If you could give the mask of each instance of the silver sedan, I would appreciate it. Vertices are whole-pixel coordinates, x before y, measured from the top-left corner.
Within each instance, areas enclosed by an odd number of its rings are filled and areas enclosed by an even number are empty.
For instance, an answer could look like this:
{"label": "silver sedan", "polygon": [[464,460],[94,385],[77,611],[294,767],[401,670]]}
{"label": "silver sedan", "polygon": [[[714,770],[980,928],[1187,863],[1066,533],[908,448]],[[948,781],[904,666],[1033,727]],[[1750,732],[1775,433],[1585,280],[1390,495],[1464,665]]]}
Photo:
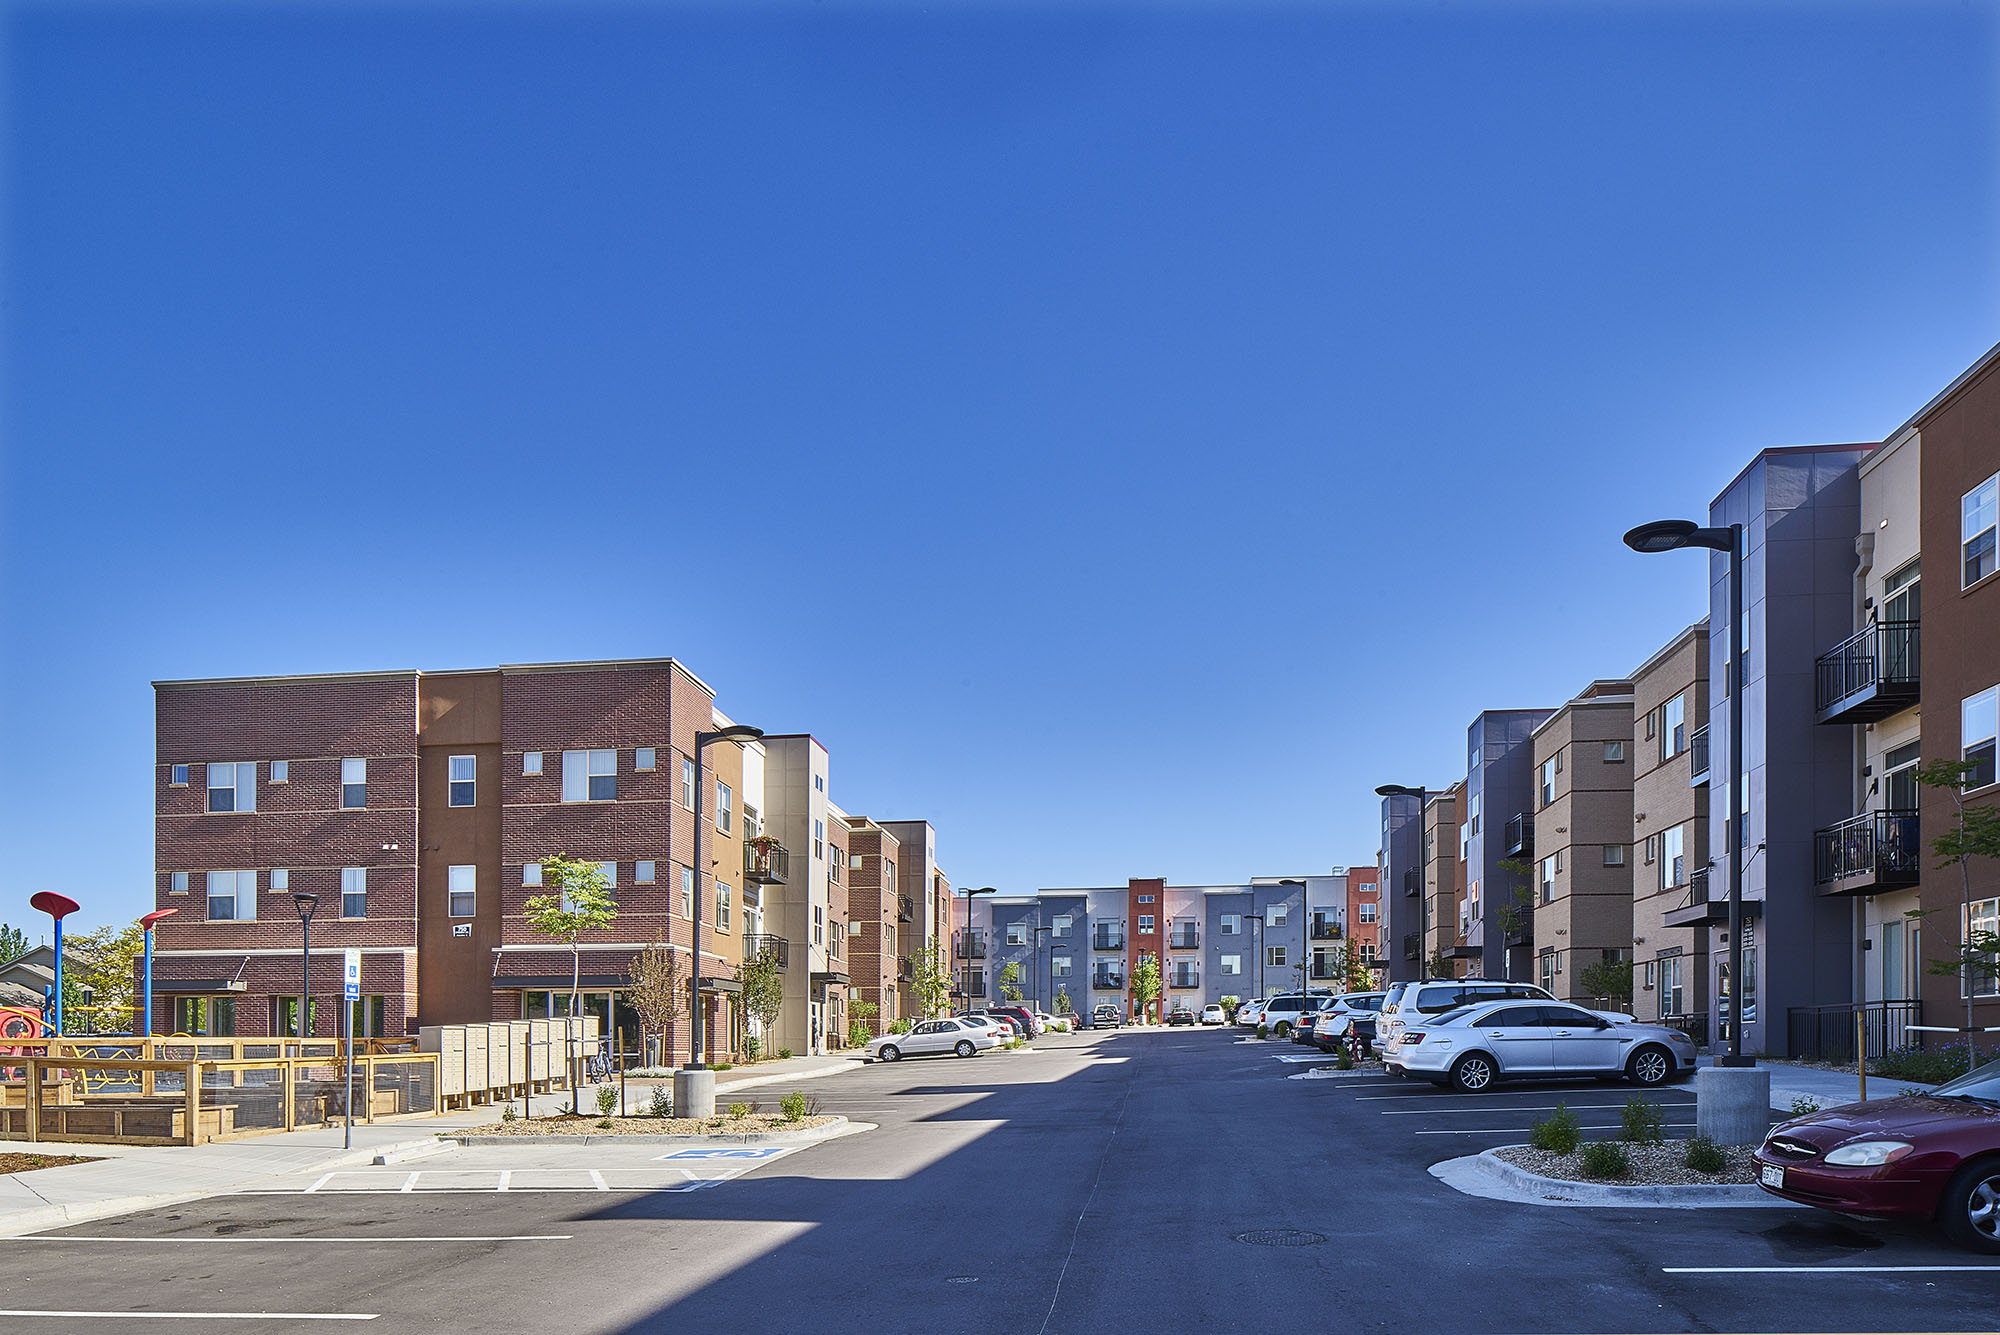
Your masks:
{"label": "silver sedan", "polygon": [[979,1052],[999,1047],[1000,1043],[987,1026],[954,1018],[944,1018],[918,1022],[908,1033],[884,1035],[874,1039],[866,1046],[869,1059],[892,1062],[907,1056],[952,1054],[969,1058]]}
{"label": "silver sedan", "polygon": [[1685,1033],[1661,1026],[1614,1021],[1574,1005],[1513,1001],[1462,1008],[1403,1028],[1390,1039],[1383,1058],[1387,1067],[1471,1093],[1486,1089],[1501,1080],[1563,1079],[1584,1076],[1621,1076],[1648,1088],[1691,1073],[1697,1064],[1694,1046]]}

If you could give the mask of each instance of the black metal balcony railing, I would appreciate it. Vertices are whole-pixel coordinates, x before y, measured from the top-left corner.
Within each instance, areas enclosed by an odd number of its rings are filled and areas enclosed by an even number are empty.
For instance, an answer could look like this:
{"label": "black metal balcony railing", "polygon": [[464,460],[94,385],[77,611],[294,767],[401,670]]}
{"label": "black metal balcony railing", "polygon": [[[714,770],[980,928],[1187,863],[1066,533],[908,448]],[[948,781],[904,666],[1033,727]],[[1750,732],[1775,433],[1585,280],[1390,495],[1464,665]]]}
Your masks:
{"label": "black metal balcony railing", "polygon": [[1819,722],[1849,724],[1879,721],[1920,702],[1920,625],[1918,621],[1876,621],[1815,660],[1815,703]]}
{"label": "black metal balcony railing", "polygon": [[1834,894],[1875,893],[1917,884],[1921,874],[1923,851],[1920,842],[1919,817],[1915,810],[1887,810],[1865,813],[1814,834],[1815,883]]}
{"label": "black metal balcony railing", "polygon": [[1419,933],[1408,933],[1402,937],[1402,949],[1403,957],[1408,960],[1414,960],[1420,958],[1421,943]]}
{"label": "black metal balcony railing", "polygon": [[1190,950],[1199,948],[1198,932],[1193,926],[1175,927],[1169,933],[1169,949]]}
{"label": "black metal balcony railing", "polygon": [[913,981],[915,972],[913,960],[908,956],[899,956],[897,963],[897,978],[899,982],[908,983]]}
{"label": "black metal balcony railing", "polygon": [[789,943],[786,937],[768,934],[749,934],[744,937],[744,954],[746,959],[756,959],[768,953],[774,956],[776,966],[781,970],[788,968],[789,952]]}
{"label": "black metal balcony railing", "polygon": [[1403,874],[1404,895],[1409,896],[1416,896],[1420,894],[1422,887],[1421,880],[1416,869],[1406,869]]}
{"label": "black metal balcony railing", "polygon": [[1117,989],[1124,987],[1124,977],[1122,973],[1114,972],[1099,972],[1092,975],[1092,987],[1100,990]]}
{"label": "black metal balcony railing", "polygon": [[1092,945],[1093,950],[1118,950],[1126,947],[1124,931],[1100,931],[1093,932]]}
{"label": "black metal balcony railing", "polygon": [[1200,986],[1198,970],[1191,969],[1183,971],[1178,969],[1170,975],[1170,986],[1176,988],[1194,988]]}
{"label": "black metal balcony railing", "polygon": [[1681,1014],[1661,1017],[1660,1022],[1663,1026],[1676,1029],[1685,1034],[1699,1048],[1707,1045],[1708,1019],[1707,1014]]}
{"label": "black metal balcony railing", "polygon": [[744,846],[744,877],[747,882],[770,885],[786,885],[789,874],[789,851],[774,840],[766,840],[746,842]]}
{"label": "black metal balcony railing", "polygon": [[1315,980],[1323,980],[1339,977],[1340,971],[1335,961],[1315,957],[1310,964],[1310,977]]}
{"label": "black metal balcony railing", "polygon": [[1508,856],[1532,857],[1534,844],[1534,818],[1531,814],[1523,813],[1514,816],[1506,822],[1503,844],[1503,853]]}
{"label": "black metal balcony railing", "polygon": [[1340,938],[1340,929],[1337,923],[1326,920],[1317,920],[1312,923],[1310,932],[1311,940],[1335,940]]}
{"label": "black metal balcony railing", "polygon": [[1788,1053],[1794,1059],[1848,1063],[1854,1060],[1858,1014],[1867,1056],[1873,1058],[1909,1044],[1909,1027],[1920,1023],[1920,1002],[1912,999],[1892,999],[1880,1001],[1791,1008],[1788,1012]]}
{"label": "black metal balcony railing", "polygon": [[957,938],[955,952],[959,959],[984,959],[987,955],[987,944],[983,936],[976,933],[960,933]]}
{"label": "black metal balcony railing", "polygon": [[914,918],[914,904],[912,898],[907,895],[898,895],[897,900],[897,920],[902,923],[912,922]]}
{"label": "black metal balcony railing", "polygon": [[1708,725],[1702,725],[1691,734],[1689,742],[1691,786],[1701,786],[1708,783],[1710,764],[1710,733]]}

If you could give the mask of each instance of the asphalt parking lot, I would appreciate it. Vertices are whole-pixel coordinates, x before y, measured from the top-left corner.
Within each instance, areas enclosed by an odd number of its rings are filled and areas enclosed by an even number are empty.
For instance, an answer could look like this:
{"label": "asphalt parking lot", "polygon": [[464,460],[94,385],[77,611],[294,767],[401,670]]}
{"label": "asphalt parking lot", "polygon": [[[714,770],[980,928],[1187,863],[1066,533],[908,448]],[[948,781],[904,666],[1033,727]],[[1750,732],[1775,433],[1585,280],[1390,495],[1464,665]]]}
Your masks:
{"label": "asphalt parking lot", "polygon": [[[1473,1098],[1378,1076],[1288,1081],[1308,1064],[1277,1059],[1302,1050],[1209,1028],[1054,1036],[1027,1053],[906,1061],[803,1084],[826,1108],[880,1128],[761,1161],[688,1166],[709,1184],[689,1189],[662,1147],[476,1148],[288,1191],[224,1197],[0,1243],[0,1327],[116,1331],[168,1314],[251,1331],[361,1322],[373,1330],[555,1329],[582,1332],[717,1329],[949,1333],[1381,1329],[1434,1332],[1994,1330],[2000,1306],[2000,1261],[1955,1251],[1922,1229],[1860,1224],[1785,1206],[1710,1211],[1532,1206],[1463,1196],[1427,1174],[1435,1161],[1516,1140],[1540,1109],[1567,1098],[1590,1127],[1614,1127],[1628,1089],[1608,1084],[1510,1088]],[[1672,1086],[1659,1097],[1684,1110],[1689,1092]]]}

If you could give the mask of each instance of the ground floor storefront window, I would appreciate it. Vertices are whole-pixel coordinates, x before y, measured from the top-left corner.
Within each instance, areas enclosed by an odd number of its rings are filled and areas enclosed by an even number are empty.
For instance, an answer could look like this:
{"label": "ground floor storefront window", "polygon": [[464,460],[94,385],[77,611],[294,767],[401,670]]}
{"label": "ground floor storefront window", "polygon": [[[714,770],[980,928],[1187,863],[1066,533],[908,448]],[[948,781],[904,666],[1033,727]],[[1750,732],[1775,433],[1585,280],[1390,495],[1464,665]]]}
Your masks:
{"label": "ground floor storefront window", "polygon": [[175,999],[173,1012],[175,1033],[209,1037],[236,1037],[236,997],[183,996]]}

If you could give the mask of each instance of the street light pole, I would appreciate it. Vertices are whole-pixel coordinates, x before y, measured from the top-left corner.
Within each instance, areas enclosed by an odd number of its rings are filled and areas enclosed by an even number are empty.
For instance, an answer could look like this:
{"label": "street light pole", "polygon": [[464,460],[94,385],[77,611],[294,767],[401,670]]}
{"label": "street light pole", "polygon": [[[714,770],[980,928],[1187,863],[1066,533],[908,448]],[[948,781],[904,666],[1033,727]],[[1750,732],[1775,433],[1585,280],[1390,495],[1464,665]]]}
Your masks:
{"label": "street light pole", "polygon": [[1310,993],[1309,960],[1311,954],[1309,912],[1306,881],[1296,879],[1282,879],[1277,883],[1283,886],[1297,886],[1301,892],[1302,952],[1300,958],[1301,983],[1299,988],[1302,998]]}
{"label": "street light pole", "polygon": [[[302,1045],[309,1032],[309,983],[310,923],[314,915],[319,898],[317,894],[302,891],[294,893],[292,897],[302,927],[301,968],[301,993],[297,1024],[298,1036]],[[299,1054],[303,1057],[303,1046]]]}
{"label": "street light pole", "polygon": [[[1427,957],[1424,952],[1429,930],[1429,897],[1423,884],[1423,870],[1426,865],[1424,824],[1428,793],[1426,787],[1385,784],[1374,789],[1379,797],[1412,797],[1416,800],[1415,859],[1418,874],[1419,904],[1419,951],[1418,970],[1420,979],[1427,973]],[[1482,932],[1482,970],[1484,965]]]}
{"label": "street light pole", "polygon": [[[973,908],[972,899],[975,895],[998,893],[997,887],[988,886],[964,891],[967,906],[965,934],[963,938],[966,944],[964,957],[969,969],[971,960],[972,920]],[[969,1009],[972,998],[970,992],[961,990],[961,995],[965,996]],[[963,970],[959,970],[962,982]],[[954,959],[958,955],[954,949]]]}
{"label": "street light pole", "polygon": [[1245,921],[1254,921],[1259,925],[1253,934],[1253,939],[1257,944],[1253,946],[1254,955],[1257,971],[1256,975],[1257,983],[1255,995],[1259,997],[1265,997],[1264,983],[1263,936],[1265,925],[1265,915],[1258,913],[1247,913],[1242,916]]}

